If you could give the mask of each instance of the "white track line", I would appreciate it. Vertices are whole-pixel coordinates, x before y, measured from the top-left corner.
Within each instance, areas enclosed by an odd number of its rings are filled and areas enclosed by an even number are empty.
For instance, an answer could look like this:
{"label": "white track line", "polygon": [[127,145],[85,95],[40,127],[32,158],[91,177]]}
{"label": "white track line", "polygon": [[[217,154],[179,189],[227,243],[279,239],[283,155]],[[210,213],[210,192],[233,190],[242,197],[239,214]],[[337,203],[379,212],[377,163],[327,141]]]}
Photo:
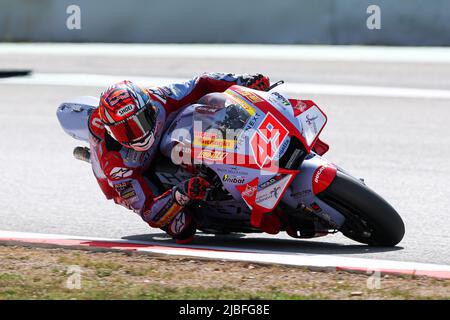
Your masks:
{"label": "white track line", "polygon": [[213,246],[162,244],[158,242],[150,242],[119,239],[114,239],[47,234],[29,233],[6,231],[0,231],[0,242],[26,243],[40,245],[44,244],[65,247],[108,248],[118,250],[131,250],[152,253],[226,260],[299,266],[324,269],[369,272],[393,273],[415,275],[420,275],[450,279],[450,266],[433,264],[357,258],[353,258],[331,255],[321,255],[290,253],[282,253],[274,251],[254,250],[247,250],[235,247],[217,247]]}
{"label": "white track line", "polygon": [[[428,89],[395,87],[366,86],[331,84],[303,83],[287,83],[279,87],[279,90],[293,93],[304,94],[330,95],[343,96],[359,96],[382,97],[405,98],[444,99],[450,99],[450,90]],[[146,86],[153,86],[166,85],[172,83],[185,81],[188,79],[175,78],[114,75],[87,74],[77,73],[37,73],[29,76],[5,78],[0,79],[0,84],[29,85],[73,86],[85,86],[105,88],[116,82],[126,79],[140,83]]]}
{"label": "white track line", "polygon": [[85,43],[78,44],[74,43],[2,43],[0,47],[0,55],[47,55],[70,56],[129,56],[177,58],[222,59],[248,59],[273,60],[277,61],[285,60],[364,62],[403,63],[450,63],[450,48],[442,47],[394,47],[372,46],[338,46],[316,45],[269,45],[247,44],[131,44]]}

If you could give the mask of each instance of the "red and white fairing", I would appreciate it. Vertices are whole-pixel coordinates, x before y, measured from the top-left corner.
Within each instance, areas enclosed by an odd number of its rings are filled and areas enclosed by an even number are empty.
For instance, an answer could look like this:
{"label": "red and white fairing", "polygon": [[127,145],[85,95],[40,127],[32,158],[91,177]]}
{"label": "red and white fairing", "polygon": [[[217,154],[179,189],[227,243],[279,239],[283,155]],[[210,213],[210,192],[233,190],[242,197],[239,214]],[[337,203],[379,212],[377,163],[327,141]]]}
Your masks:
{"label": "red and white fairing", "polygon": [[[293,189],[309,189],[311,197],[304,198],[306,205],[317,204],[313,196],[325,189],[334,180],[335,168],[325,160],[315,161],[313,167],[299,163],[299,167],[293,167],[282,157],[295,159],[295,152],[303,154],[303,158],[308,154],[314,154],[314,150],[322,153],[328,150],[328,146],[319,140],[319,136],[327,121],[326,115],[322,111],[313,101],[289,99],[277,91],[263,92],[234,85],[223,93],[206,96],[196,105],[192,106],[179,115],[176,127],[163,138],[162,147],[176,143],[183,143],[188,150],[190,148],[194,159],[200,160],[217,173],[226,189],[231,193],[236,200],[244,201],[251,210],[251,224],[258,228],[264,213],[273,211],[282,200],[296,208],[299,204],[290,199]],[[236,136],[229,138],[210,133],[212,129],[224,129],[234,119],[232,127],[240,129]],[[343,217],[332,209],[329,219],[336,225],[343,223]],[[200,142],[187,136],[180,138],[174,131],[182,132],[183,130],[190,135],[204,138]],[[195,121],[201,124],[207,124],[207,128],[195,128]],[[194,127],[186,130],[191,120],[185,119],[194,119]],[[292,186],[295,180],[301,181],[302,186]],[[304,175],[309,181],[297,179]],[[295,142],[299,143],[301,147],[294,148]],[[212,107],[212,101],[219,106]]]}

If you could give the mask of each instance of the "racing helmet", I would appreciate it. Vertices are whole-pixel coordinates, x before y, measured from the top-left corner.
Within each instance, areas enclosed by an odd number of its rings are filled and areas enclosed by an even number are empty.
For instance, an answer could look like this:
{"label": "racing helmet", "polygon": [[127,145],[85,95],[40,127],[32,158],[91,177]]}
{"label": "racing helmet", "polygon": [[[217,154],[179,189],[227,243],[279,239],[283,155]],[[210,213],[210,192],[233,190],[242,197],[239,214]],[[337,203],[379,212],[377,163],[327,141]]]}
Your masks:
{"label": "racing helmet", "polygon": [[110,87],[101,94],[99,106],[99,115],[103,123],[108,134],[123,146],[139,151],[146,151],[152,146],[155,140],[156,114],[156,109],[151,103],[150,97],[144,88],[137,85],[130,81],[125,80]]}

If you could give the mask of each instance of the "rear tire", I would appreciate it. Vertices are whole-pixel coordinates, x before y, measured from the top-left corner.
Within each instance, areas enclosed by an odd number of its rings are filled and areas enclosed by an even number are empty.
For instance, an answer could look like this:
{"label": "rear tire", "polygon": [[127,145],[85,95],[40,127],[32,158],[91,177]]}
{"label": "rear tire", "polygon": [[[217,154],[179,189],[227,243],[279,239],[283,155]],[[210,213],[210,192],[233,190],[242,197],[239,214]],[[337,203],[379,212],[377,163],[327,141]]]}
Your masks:
{"label": "rear tire", "polygon": [[338,211],[345,216],[346,220],[340,230],[346,237],[359,242],[374,246],[394,246],[402,240],[405,232],[404,224],[401,218],[394,208],[376,193],[356,179],[338,171],[336,177],[327,189],[316,196],[320,199]]}

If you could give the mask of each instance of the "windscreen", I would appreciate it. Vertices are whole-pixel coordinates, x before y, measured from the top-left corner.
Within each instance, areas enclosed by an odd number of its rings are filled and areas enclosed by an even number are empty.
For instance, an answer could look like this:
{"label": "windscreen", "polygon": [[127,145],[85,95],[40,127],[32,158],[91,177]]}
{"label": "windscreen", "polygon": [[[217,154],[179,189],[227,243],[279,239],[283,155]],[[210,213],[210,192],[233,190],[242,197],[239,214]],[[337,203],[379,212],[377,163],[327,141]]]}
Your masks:
{"label": "windscreen", "polygon": [[215,129],[221,131],[223,136],[226,136],[226,131],[239,130],[243,129],[247,121],[250,117],[250,114],[241,106],[239,102],[235,100],[230,96],[224,93],[212,93],[205,96],[198,101],[199,105],[195,108],[194,121],[198,121],[197,126],[201,123],[202,132],[210,131]]}

